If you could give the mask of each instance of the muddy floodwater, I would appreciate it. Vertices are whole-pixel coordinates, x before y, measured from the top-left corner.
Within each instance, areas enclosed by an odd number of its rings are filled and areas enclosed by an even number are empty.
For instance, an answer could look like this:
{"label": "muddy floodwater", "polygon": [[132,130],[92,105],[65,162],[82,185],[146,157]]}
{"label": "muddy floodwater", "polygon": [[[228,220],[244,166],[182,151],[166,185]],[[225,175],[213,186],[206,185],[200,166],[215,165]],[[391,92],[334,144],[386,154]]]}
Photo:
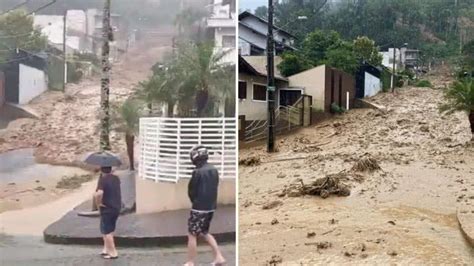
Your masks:
{"label": "muddy floodwater", "polygon": [[0,154],[0,185],[6,185],[9,183],[19,183],[39,180],[40,182],[46,179],[56,179],[59,177],[85,173],[85,171],[72,167],[55,166],[44,164],[40,164],[36,163],[33,153],[34,149],[21,149]]}
{"label": "muddy floodwater", "polygon": [[[446,116],[439,113],[438,106],[442,99],[442,91],[425,88],[403,88],[397,94],[383,93],[368,100],[385,107],[385,110],[357,109],[286,136],[281,136],[277,139],[279,152],[270,155],[265,152],[265,144],[240,150],[240,158],[259,157],[262,163],[250,166],[241,165],[239,169],[240,205],[240,265],[271,264],[322,264],[326,263],[345,264],[389,264],[394,263],[406,265],[434,264],[455,265],[474,265],[474,251],[463,238],[456,217],[456,211],[460,204],[474,205],[474,145],[471,138],[467,115],[460,113]],[[308,184],[317,179],[335,174],[345,177],[340,181],[350,187],[351,193],[348,197],[332,195],[325,199],[320,197],[287,193],[289,187],[296,186],[300,183]],[[381,168],[365,171],[353,167],[364,158],[371,158]]]}
{"label": "muddy floodwater", "polygon": [[36,163],[33,153],[34,149],[21,149],[0,154],[0,213],[5,211],[25,208],[35,206],[58,198],[68,192],[64,190],[56,189],[56,184],[64,177],[71,177],[71,176],[87,174],[90,173],[81,169],[72,167],[56,166]]}

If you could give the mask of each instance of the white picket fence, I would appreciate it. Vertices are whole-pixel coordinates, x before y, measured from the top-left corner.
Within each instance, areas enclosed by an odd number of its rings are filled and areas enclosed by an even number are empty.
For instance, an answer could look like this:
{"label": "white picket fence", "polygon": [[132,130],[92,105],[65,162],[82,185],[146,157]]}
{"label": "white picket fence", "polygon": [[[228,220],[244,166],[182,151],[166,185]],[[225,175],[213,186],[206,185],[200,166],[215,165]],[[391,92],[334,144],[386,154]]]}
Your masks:
{"label": "white picket fence", "polygon": [[191,178],[192,171],[194,168],[190,160],[189,151],[196,145],[202,145],[209,149],[209,162],[215,166],[219,172],[220,178],[236,178],[237,172],[237,134],[236,119],[232,118],[140,118],[140,147],[139,176],[144,179],[148,179],[156,181],[177,182],[181,178]]}

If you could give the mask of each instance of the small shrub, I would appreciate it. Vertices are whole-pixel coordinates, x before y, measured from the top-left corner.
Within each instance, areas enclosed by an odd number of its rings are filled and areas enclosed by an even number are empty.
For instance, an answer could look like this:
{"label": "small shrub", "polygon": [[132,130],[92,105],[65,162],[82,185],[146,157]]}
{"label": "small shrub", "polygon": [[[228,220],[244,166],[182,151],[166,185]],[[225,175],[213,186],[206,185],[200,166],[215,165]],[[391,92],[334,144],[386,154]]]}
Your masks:
{"label": "small shrub", "polygon": [[331,111],[332,113],[341,114],[347,111],[346,110],[344,107],[340,107],[338,104],[334,103],[332,103],[331,106]]}
{"label": "small shrub", "polygon": [[427,80],[420,80],[416,82],[415,85],[417,87],[427,87],[431,88],[432,86],[431,82]]}

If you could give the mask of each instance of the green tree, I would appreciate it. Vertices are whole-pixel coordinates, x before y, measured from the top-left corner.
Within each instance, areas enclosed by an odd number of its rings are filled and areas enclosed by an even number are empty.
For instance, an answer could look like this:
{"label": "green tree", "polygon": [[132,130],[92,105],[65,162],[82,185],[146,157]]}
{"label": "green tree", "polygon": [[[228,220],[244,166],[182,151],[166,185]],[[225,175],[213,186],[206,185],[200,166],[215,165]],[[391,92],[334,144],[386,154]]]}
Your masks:
{"label": "green tree", "polygon": [[[221,93],[222,88],[219,84],[219,80],[220,74],[227,65],[222,62],[223,59],[230,51],[215,50],[213,44],[209,42],[203,43],[191,43],[183,44],[178,51],[178,65],[182,71],[184,80],[183,86],[184,90],[180,94],[179,102],[180,108],[188,108],[194,105],[198,116],[207,116],[212,114],[212,109],[209,101],[211,92],[214,95]],[[194,103],[189,102],[194,98]],[[188,97],[193,94],[193,97]]]}
{"label": "green tree", "polygon": [[0,64],[5,63],[9,59],[11,55],[17,48],[32,52],[38,52],[43,50],[46,48],[47,40],[41,33],[40,29],[34,28],[33,23],[33,16],[28,16],[26,12],[22,10],[15,10],[17,11],[12,11],[4,15],[0,16]]}
{"label": "green tree", "polygon": [[260,6],[255,9],[254,14],[258,17],[266,20],[268,17],[268,8],[265,6]]}
{"label": "green tree", "polygon": [[339,69],[351,74],[354,74],[357,70],[360,64],[353,50],[352,44],[347,42],[343,42],[340,46],[331,48],[327,51],[326,55],[325,64],[332,67]]}
{"label": "green tree", "polygon": [[311,68],[311,64],[302,56],[299,53],[295,52],[287,52],[282,55],[282,61],[278,66],[279,69],[282,75],[286,76],[290,76],[301,72],[310,68]]}
{"label": "green tree", "polygon": [[365,36],[364,36],[356,38],[353,42],[353,47],[356,58],[360,61],[366,62],[372,65],[377,66],[381,65],[383,58],[375,44],[375,41],[372,40]]}
{"label": "green tree", "polygon": [[459,111],[465,112],[467,113],[471,128],[471,132],[474,139],[474,83],[472,79],[464,79],[460,81],[457,81],[445,91],[445,98],[448,103],[441,105],[440,109],[442,112],[451,113]]}
{"label": "green tree", "polygon": [[317,30],[307,35],[308,36],[303,40],[301,49],[294,52],[289,52],[282,55],[283,62],[277,65],[282,74],[287,76],[298,73],[309,68],[320,65],[325,64],[331,67],[335,67],[348,73],[354,73],[363,61],[369,62],[376,66],[380,65],[383,58],[379,55],[378,50],[375,46],[375,42],[366,37],[361,37],[351,42],[344,41],[337,32],[333,31],[326,32]]}

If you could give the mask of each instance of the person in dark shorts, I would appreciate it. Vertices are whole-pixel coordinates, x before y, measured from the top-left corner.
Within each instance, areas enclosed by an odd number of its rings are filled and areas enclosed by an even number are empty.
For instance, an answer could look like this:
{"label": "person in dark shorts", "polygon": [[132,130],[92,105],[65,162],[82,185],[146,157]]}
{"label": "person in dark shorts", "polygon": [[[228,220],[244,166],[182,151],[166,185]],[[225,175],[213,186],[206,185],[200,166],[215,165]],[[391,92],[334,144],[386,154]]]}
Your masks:
{"label": "person in dark shorts", "polygon": [[225,264],[225,259],[222,254],[214,237],[209,233],[209,229],[217,204],[217,197],[219,181],[219,177],[217,169],[212,165],[208,163],[208,154],[207,149],[203,146],[196,146],[191,151],[190,155],[192,163],[196,166],[188,186],[188,195],[192,205],[188,222],[188,261],[185,265],[190,266],[194,265],[194,262],[197,255],[197,237],[201,236],[206,240],[213,250],[215,258],[213,264],[216,265],[221,265]]}
{"label": "person in dark shorts", "polygon": [[120,180],[117,176],[112,174],[112,167],[102,167],[101,170],[102,174],[99,180],[97,190],[95,194],[95,200],[98,207],[99,205],[100,215],[100,229],[104,242],[104,247],[101,254],[104,259],[114,259],[118,258],[118,253],[115,246],[114,237],[114,233],[122,204],[121,195]]}

